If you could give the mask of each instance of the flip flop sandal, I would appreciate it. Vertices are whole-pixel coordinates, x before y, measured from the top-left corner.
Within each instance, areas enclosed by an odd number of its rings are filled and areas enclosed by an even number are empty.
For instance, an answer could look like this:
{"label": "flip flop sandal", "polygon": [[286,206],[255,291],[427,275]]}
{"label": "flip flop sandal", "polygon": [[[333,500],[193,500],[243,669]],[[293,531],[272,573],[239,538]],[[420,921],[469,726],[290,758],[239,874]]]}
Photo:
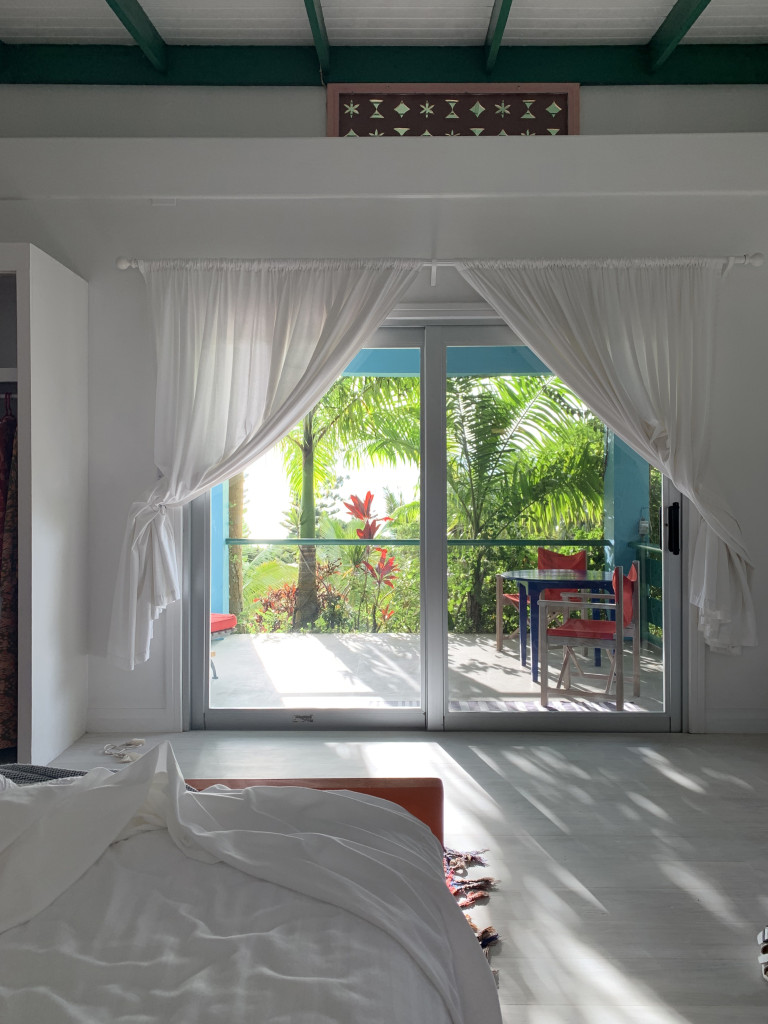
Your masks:
{"label": "flip flop sandal", "polygon": [[129,750],[129,748],[142,746],[145,742],[145,739],[135,738],[120,744],[106,744],[103,749],[103,753],[114,757],[118,762],[127,763],[138,760],[141,755],[138,752]]}

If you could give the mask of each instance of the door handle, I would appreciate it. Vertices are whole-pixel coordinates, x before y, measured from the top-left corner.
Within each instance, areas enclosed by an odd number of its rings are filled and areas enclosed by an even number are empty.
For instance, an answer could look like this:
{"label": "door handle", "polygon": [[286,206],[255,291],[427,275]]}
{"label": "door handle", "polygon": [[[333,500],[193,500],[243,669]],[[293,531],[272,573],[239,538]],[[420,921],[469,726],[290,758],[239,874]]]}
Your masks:
{"label": "door handle", "polygon": [[674,555],[680,555],[680,550],[681,534],[680,503],[676,501],[666,507],[667,551]]}

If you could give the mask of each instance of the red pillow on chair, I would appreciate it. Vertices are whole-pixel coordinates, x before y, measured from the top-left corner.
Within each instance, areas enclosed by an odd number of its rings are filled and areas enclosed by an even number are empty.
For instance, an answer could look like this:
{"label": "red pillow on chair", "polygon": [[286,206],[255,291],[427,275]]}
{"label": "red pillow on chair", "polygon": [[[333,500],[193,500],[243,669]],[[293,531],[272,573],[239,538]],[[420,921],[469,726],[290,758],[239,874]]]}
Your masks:
{"label": "red pillow on chair", "polygon": [[[623,619],[625,627],[629,626],[632,620],[633,614],[633,595],[634,585],[638,577],[636,566],[633,564],[628,575],[623,576]],[[612,583],[614,592],[616,595],[619,583],[620,566],[614,570]]]}
{"label": "red pillow on chair", "polygon": [[[586,572],[587,568],[587,550],[582,550],[570,555],[563,554],[549,549],[538,547],[538,566],[539,570],[556,569],[563,569]],[[562,600],[562,594],[575,592],[573,588],[568,589],[549,589],[542,591],[541,600]]]}

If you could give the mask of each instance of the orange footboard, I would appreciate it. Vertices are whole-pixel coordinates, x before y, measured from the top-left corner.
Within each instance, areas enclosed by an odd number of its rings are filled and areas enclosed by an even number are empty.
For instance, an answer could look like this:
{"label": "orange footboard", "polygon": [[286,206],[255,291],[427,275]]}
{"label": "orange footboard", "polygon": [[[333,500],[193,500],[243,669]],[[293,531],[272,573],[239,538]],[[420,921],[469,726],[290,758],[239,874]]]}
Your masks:
{"label": "orange footboard", "polygon": [[436,778],[310,778],[278,779],[186,779],[187,783],[196,789],[201,790],[218,783],[238,790],[253,786],[294,786],[324,790],[349,790],[382,798],[397,804],[426,824],[442,844],[443,840],[443,785],[441,780]]}

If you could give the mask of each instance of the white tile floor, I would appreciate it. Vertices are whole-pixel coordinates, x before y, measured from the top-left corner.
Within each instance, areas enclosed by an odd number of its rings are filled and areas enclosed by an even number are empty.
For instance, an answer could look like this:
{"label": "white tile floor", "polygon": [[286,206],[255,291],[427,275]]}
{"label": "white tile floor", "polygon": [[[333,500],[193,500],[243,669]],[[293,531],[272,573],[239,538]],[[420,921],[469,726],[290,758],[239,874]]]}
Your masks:
{"label": "white tile floor", "polygon": [[[169,737],[186,776],[297,776],[440,775],[446,790],[446,842],[457,847],[489,847],[490,870],[500,882],[488,905],[472,912],[477,924],[494,923],[504,941],[493,962],[500,972],[500,994],[505,1024],[767,1024],[768,988],[758,972],[755,933],[768,922],[768,817],[764,792],[768,768],[768,738],[760,736],[728,736],[495,733],[363,733],[198,732],[147,738],[147,745]],[[82,768],[115,763],[100,752],[106,742],[125,740],[125,735],[86,735],[52,763]]]}
{"label": "white tile floor", "polygon": [[[312,707],[361,708],[413,705],[419,707],[421,690],[420,639],[417,634],[232,634],[212,643],[212,660],[218,676],[210,680],[211,708],[308,708]],[[458,703],[524,701],[538,703],[541,688],[531,680],[529,647],[527,667],[521,666],[518,638],[506,636],[502,652],[496,650],[495,636],[449,634],[447,648],[449,695],[453,710],[473,710]],[[660,650],[649,646],[641,651],[640,697],[631,701],[631,710],[659,712],[663,709],[663,669]],[[625,656],[625,672],[628,701],[631,694],[632,657],[629,648]],[[557,650],[550,659],[554,685],[563,653]],[[603,686],[589,682],[599,696]],[[609,701],[605,710],[616,709]]]}

